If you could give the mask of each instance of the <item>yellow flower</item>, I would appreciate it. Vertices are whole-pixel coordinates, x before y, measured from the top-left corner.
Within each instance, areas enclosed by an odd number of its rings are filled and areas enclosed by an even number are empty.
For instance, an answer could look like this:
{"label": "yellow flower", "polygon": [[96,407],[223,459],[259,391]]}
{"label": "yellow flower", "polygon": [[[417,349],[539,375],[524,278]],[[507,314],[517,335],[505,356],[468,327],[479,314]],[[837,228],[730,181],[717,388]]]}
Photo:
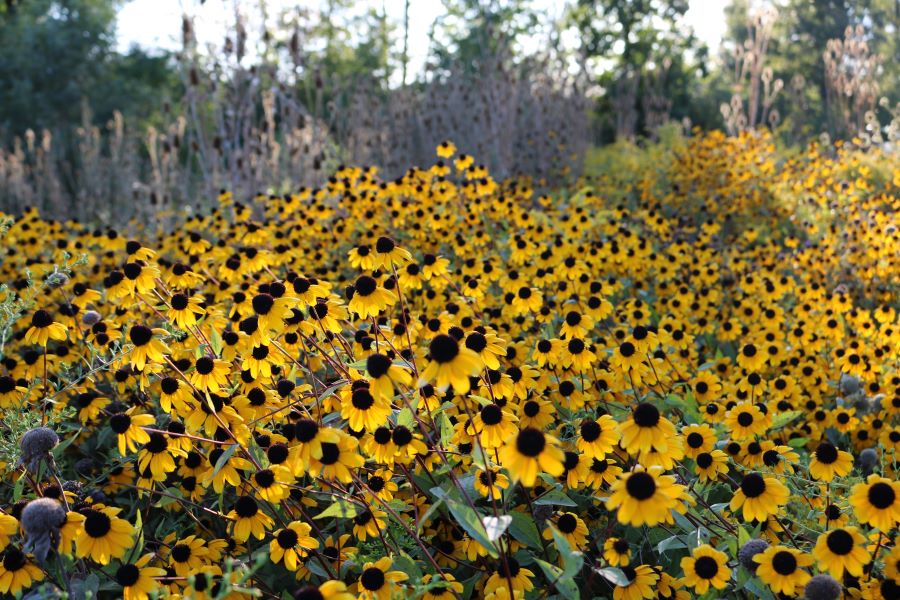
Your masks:
{"label": "yellow flower", "polygon": [[559,448],[557,439],[534,428],[525,428],[510,436],[500,451],[501,464],[506,470],[511,480],[520,482],[527,487],[534,486],[540,472],[545,472],[555,477],[561,475],[564,470],[564,452]]}
{"label": "yellow flower", "polygon": [[42,346],[46,346],[49,340],[54,340],[63,341],[67,339],[67,330],[63,324],[53,321],[52,317],[46,310],[38,309],[33,315],[31,321],[31,326],[27,331],[24,338],[25,344],[34,344]]}
{"label": "yellow flower", "polygon": [[801,568],[812,565],[814,559],[809,555],[798,550],[779,545],[769,547],[764,551],[753,556],[753,561],[758,564],[756,575],[776,593],[794,596],[797,588],[804,586],[811,577],[809,573]]}
{"label": "yellow flower", "polygon": [[270,556],[272,561],[276,563],[282,562],[289,571],[296,571],[300,563],[300,559],[308,555],[308,551],[319,548],[319,542],[309,535],[311,529],[311,525],[295,520],[286,527],[275,532],[274,538],[270,544]]}
{"label": "yellow flower", "polygon": [[858,483],[851,488],[850,502],[859,521],[886,532],[900,521],[900,482],[872,474],[867,479],[865,483]]}
{"label": "yellow flower", "polygon": [[725,589],[730,578],[731,570],[727,566],[727,555],[723,552],[716,550],[708,544],[704,544],[694,549],[690,556],[682,558],[680,565],[684,574],[683,583],[687,586],[692,588],[699,594],[705,594],[711,587],[718,590]]}
{"label": "yellow flower", "polygon": [[80,558],[89,558],[102,565],[108,564],[112,559],[121,559],[131,547],[133,542],[134,528],[131,524],[117,516],[122,509],[97,505],[93,508],[85,509],[79,514],[72,517],[82,524],[75,537],[76,551],[76,556]]}
{"label": "yellow flower", "polygon": [[612,486],[607,506],[609,510],[617,510],[617,520],[635,526],[646,525],[655,525],[668,519],[670,510],[676,508],[685,486],[677,485],[674,477],[662,474],[663,468],[656,466],[647,469],[637,466],[634,471],[624,472]]}
{"label": "yellow flower", "polygon": [[869,562],[869,554],[865,549],[865,538],[856,527],[849,526],[830,530],[820,535],[812,552],[820,570],[828,573],[840,581],[846,572],[855,577],[861,576],[865,565]]}
{"label": "yellow flower", "polygon": [[764,520],[770,516],[777,515],[783,505],[787,503],[790,495],[788,488],[774,477],[764,477],[758,473],[748,473],[743,478],[730,504],[731,510],[736,511],[742,508],[744,519],[748,521],[755,520]]}

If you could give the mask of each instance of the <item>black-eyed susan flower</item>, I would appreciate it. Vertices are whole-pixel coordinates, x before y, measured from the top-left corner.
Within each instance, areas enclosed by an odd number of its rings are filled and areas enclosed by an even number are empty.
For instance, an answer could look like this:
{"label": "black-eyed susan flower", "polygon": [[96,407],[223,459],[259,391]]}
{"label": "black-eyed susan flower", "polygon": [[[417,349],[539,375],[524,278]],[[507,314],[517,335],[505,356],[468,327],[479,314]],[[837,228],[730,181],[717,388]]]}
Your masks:
{"label": "black-eyed susan flower", "polygon": [[46,347],[49,340],[65,341],[68,336],[66,328],[64,325],[55,321],[49,312],[43,309],[38,309],[33,313],[30,328],[25,332],[24,342],[27,344],[34,344]]}
{"label": "black-eyed susan flower", "polygon": [[198,320],[205,312],[202,306],[204,300],[202,296],[198,295],[188,296],[182,293],[176,293],[171,296],[166,316],[179,328],[185,330],[196,325]]}
{"label": "black-eyed susan flower", "polygon": [[93,508],[88,508],[72,517],[81,524],[75,538],[76,556],[80,558],[89,558],[102,565],[106,565],[113,559],[121,559],[131,547],[133,542],[134,528],[129,522],[117,516],[122,510],[118,508],[97,505]]}
{"label": "black-eyed susan flower", "polygon": [[517,418],[510,412],[493,403],[489,403],[484,406],[475,414],[471,424],[467,429],[467,433],[472,436],[479,435],[482,446],[486,449],[500,448],[510,436],[515,434],[517,430],[516,426]]}
{"label": "black-eyed susan flower", "polygon": [[588,463],[588,468],[585,474],[585,484],[599,490],[616,482],[623,470],[614,460],[606,458],[599,459],[595,458]]}
{"label": "black-eyed susan flower", "polygon": [[742,402],[735,406],[726,413],[725,422],[726,426],[730,432],[733,439],[740,441],[764,434],[768,427],[765,417],[759,407],[749,402]]}
{"label": "black-eyed susan flower", "polygon": [[422,380],[426,382],[435,382],[438,388],[445,389],[452,386],[453,390],[458,393],[465,393],[469,391],[470,385],[469,377],[478,373],[481,369],[481,361],[476,353],[465,347],[460,347],[458,341],[448,334],[439,334],[432,339],[429,346],[430,361],[422,373]]}
{"label": "black-eyed susan flower", "polygon": [[185,451],[174,444],[170,445],[169,440],[166,435],[158,432],[151,432],[149,438],[138,454],[138,468],[142,471],[149,468],[155,480],[163,481],[168,473],[174,472],[176,467],[174,458],[187,455]]}
{"label": "black-eyed susan flower", "polygon": [[395,386],[409,386],[412,380],[409,370],[395,364],[388,356],[378,353],[373,353],[366,358],[366,370],[369,382],[369,388],[372,394],[381,400],[389,402],[393,398]]}
{"label": "black-eyed susan flower", "polygon": [[341,400],[341,416],[348,421],[351,428],[356,431],[373,431],[380,426],[385,425],[392,410],[389,400],[380,395],[376,397],[370,390],[368,386],[359,386],[354,389]]}
{"label": "black-eyed susan flower", "polygon": [[559,447],[559,443],[556,438],[534,428],[524,428],[508,438],[500,452],[501,463],[507,472],[511,481],[517,481],[528,487],[534,486],[538,476],[541,472],[545,472],[555,477],[561,475],[564,470],[564,453]]}
{"label": "black-eyed susan flower", "polygon": [[685,455],[689,458],[695,458],[702,453],[709,453],[714,449],[716,441],[715,431],[709,425],[701,424],[699,425],[695,424],[682,428],[682,434],[685,443],[684,446]]}
{"label": "black-eyed susan flower", "polygon": [[606,506],[611,510],[617,510],[617,520],[634,526],[647,525],[655,525],[666,520],[669,516],[669,511],[677,507],[684,488],[676,483],[675,478],[664,474],[661,467],[655,466],[648,469],[639,466],[632,471],[622,473],[610,489],[610,496]]}
{"label": "black-eyed susan flower", "polygon": [[368,275],[362,275],[356,281],[353,287],[353,293],[348,306],[349,310],[363,319],[374,317],[398,301],[396,295],[380,286],[374,278]]}
{"label": "black-eyed susan flower", "polygon": [[863,483],[859,483],[853,486],[849,500],[856,516],[859,521],[886,532],[900,521],[900,482],[873,474]]}
{"label": "black-eyed susan flower", "polygon": [[677,437],[677,431],[674,425],[666,418],[662,416],[658,408],[651,403],[645,402],[637,405],[628,418],[619,424],[619,431],[621,435],[621,445],[628,452],[632,454],[648,451],[654,448],[665,453],[671,441]]}
{"label": "black-eyed susan flower", "polygon": [[865,538],[856,527],[849,526],[836,528],[822,533],[818,538],[812,553],[820,570],[828,573],[837,579],[841,579],[846,572],[855,578],[862,575],[864,566],[869,562],[870,557],[865,548]]}
{"label": "black-eyed susan flower", "polygon": [[267,530],[273,525],[272,518],[260,509],[258,502],[252,496],[239,496],[235,502],[232,509],[226,516],[232,520],[232,534],[236,540],[243,542],[248,540],[251,535],[260,540],[264,538]]}
{"label": "black-eyed susan flower", "polygon": [[334,580],[330,580],[318,585],[306,585],[299,588],[292,596],[297,600],[355,600],[356,596],[348,591],[347,586],[342,582]]}
{"label": "black-eyed susan flower", "polygon": [[853,458],[851,454],[837,448],[831,443],[827,441],[821,441],[811,457],[809,466],[810,476],[814,479],[827,482],[831,481],[837,476],[841,477],[846,475],[853,469]]}
{"label": "black-eyed susan flower", "polygon": [[721,450],[715,449],[710,452],[700,452],[694,459],[696,473],[701,481],[715,481],[722,475],[728,472],[728,457],[726,453]]}
{"label": "black-eyed susan flower", "polygon": [[463,593],[464,587],[462,583],[458,582],[452,574],[448,573],[442,574],[427,574],[423,576],[422,582],[426,586],[426,590],[423,596],[423,600],[452,600],[459,597]]}
{"label": "black-eyed susan flower", "polygon": [[350,483],[354,477],[350,469],[356,469],[364,465],[364,460],[358,451],[358,440],[338,429],[336,442],[320,442],[321,456],[317,459],[312,459],[309,470],[313,475],[322,477],[326,479],[339,481],[343,483]]}
{"label": "black-eyed susan flower", "polygon": [[203,540],[194,535],[190,535],[182,539],[176,540],[173,534],[170,541],[171,545],[168,554],[168,562],[175,573],[179,576],[186,576],[193,572],[195,572],[207,563],[209,559],[209,549],[205,544]]}
{"label": "black-eyed susan flower", "polygon": [[615,419],[609,415],[602,415],[596,419],[586,419],[581,422],[579,429],[580,436],[576,442],[577,448],[588,458],[602,459],[611,452],[618,443],[620,436]]}
{"label": "black-eyed susan flower", "polygon": [[514,593],[524,594],[534,589],[534,584],[532,580],[535,574],[529,569],[522,567],[516,559],[510,556],[499,558],[494,571],[493,569],[485,584],[484,593],[488,595],[495,593],[503,587],[512,587]]}
{"label": "black-eyed susan flower", "polygon": [[129,338],[134,346],[129,355],[130,361],[134,368],[141,372],[148,363],[164,363],[166,354],[170,353],[169,347],[159,338],[168,334],[165,330],[160,328],[150,328],[144,325],[133,325],[129,331]]}
{"label": "black-eyed susan flower", "polygon": [[680,565],[684,574],[683,581],[684,585],[693,589],[697,594],[704,594],[711,588],[721,590],[726,587],[731,575],[731,569],[727,567],[727,555],[707,544],[703,544],[692,551],[691,555],[681,559]]}
{"label": "black-eyed susan flower", "polygon": [[617,583],[613,590],[613,600],[641,600],[653,598],[655,593],[654,589],[659,579],[659,575],[655,569],[649,565],[643,564],[635,567],[627,566],[620,567],[628,583],[625,584]]}
{"label": "black-eyed susan flower", "polygon": [[252,475],[253,487],[255,493],[262,499],[268,502],[274,503],[278,503],[289,495],[290,491],[288,486],[294,482],[294,477],[292,471],[285,466],[279,465],[271,465],[270,467],[258,470]]}
{"label": "black-eyed susan flower", "polygon": [[159,584],[156,580],[166,575],[166,570],[159,567],[149,566],[153,558],[153,554],[145,554],[135,562],[122,564],[116,571],[114,575],[115,582],[122,587],[122,593],[125,600],[147,600],[155,592],[159,592]]}
{"label": "black-eyed susan flower", "polygon": [[401,584],[408,579],[409,575],[401,571],[391,570],[393,560],[389,557],[383,557],[376,562],[369,562],[365,563],[357,584],[357,597],[361,600],[389,600],[397,596],[403,588]]}
{"label": "black-eyed susan flower", "polygon": [[136,407],[131,407],[126,413],[116,413],[109,418],[110,428],[116,433],[119,453],[123,456],[128,452],[135,452],[140,444],[145,444],[150,441],[150,435],[143,428],[155,424],[155,418],[151,415],[137,413]]}
{"label": "black-eyed susan flower", "polygon": [[790,496],[790,490],[775,477],[765,477],[758,473],[752,472],[743,476],[741,482],[730,503],[731,510],[736,511],[742,508],[742,513],[745,520],[764,520],[768,517],[779,513],[782,506],[786,504]]}
{"label": "black-eyed susan flower", "polygon": [[188,374],[188,378],[192,386],[202,392],[218,393],[229,386],[228,378],[230,371],[229,364],[220,359],[209,356],[203,356],[198,358],[194,366],[194,370]]}
{"label": "black-eyed susan flower", "polygon": [[360,541],[379,536],[386,526],[385,521],[387,514],[380,510],[373,508],[368,508],[360,511],[353,519],[353,533]]}
{"label": "black-eyed susan flower", "polygon": [[413,260],[410,253],[396,244],[392,238],[385,236],[381,236],[376,240],[374,256],[374,264],[373,268],[381,268],[390,270],[392,266],[401,266]]}
{"label": "black-eyed susan flower", "polygon": [[[582,519],[572,512],[564,512],[550,519],[550,521],[569,543],[574,548],[578,549],[582,548],[586,545],[588,533],[588,528]],[[549,525],[543,531],[544,540],[553,540],[553,533]]]}
{"label": "black-eyed susan flower", "polygon": [[0,555],[0,594],[7,594],[18,597],[22,591],[30,588],[36,582],[44,579],[44,572],[35,564],[16,546],[8,546]]}
{"label": "black-eyed susan flower", "polygon": [[804,586],[811,576],[803,567],[811,566],[814,560],[811,556],[796,549],[781,545],[775,545],[754,556],[753,560],[757,563],[756,575],[776,593],[794,596],[797,588]]}
{"label": "black-eyed susan flower", "polygon": [[490,468],[486,468],[477,471],[473,484],[475,488],[482,496],[496,499],[502,497],[503,490],[509,487],[509,480],[506,475],[498,470]]}
{"label": "black-eyed susan flower", "polygon": [[603,557],[611,567],[623,567],[629,565],[631,556],[631,551],[629,543],[624,538],[616,537],[609,537],[604,541],[603,548]]}
{"label": "black-eyed susan flower", "polygon": [[296,571],[302,558],[308,555],[309,551],[317,549],[319,545],[319,541],[310,536],[311,525],[298,521],[293,521],[286,527],[275,532],[274,537],[269,546],[269,554],[272,561],[276,563],[282,562],[289,571]]}

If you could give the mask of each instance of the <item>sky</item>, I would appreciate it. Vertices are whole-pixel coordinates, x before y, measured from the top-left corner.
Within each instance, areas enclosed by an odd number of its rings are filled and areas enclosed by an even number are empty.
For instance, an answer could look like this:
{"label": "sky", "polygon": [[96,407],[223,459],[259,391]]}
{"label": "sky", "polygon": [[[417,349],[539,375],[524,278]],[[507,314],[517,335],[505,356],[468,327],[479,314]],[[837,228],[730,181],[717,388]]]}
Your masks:
{"label": "sky", "polygon": [[[135,44],[148,49],[161,48],[173,50],[179,48],[182,13],[193,16],[197,38],[201,45],[209,43],[221,44],[223,32],[233,13],[233,1],[221,0],[207,0],[202,5],[196,0],[130,0],[120,9],[117,25],[119,46],[123,51]],[[410,4],[410,29],[409,50],[411,70],[415,72],[421,69],[428,55],[428,29],[442,10],[441,0],[412,0]],[[686,25],[693,27],[698,37],[707,43],[714,54],[725,31],[724,8],[727,0],[689,0],[690,7],[684,19]],[[391,19],[398,23],[402,22],[404,1],[400,0],[359,0],[355,6],[363,8],[373,6],[380,10],[383,2]],[[268,0],[267,5],[274,7],[311,6],[312,0]],[[565,4],[558,0],[535,0],[535,6],[544,6],[551,15],[556,16]],[[244,4],[255,6],[255,0]]]}

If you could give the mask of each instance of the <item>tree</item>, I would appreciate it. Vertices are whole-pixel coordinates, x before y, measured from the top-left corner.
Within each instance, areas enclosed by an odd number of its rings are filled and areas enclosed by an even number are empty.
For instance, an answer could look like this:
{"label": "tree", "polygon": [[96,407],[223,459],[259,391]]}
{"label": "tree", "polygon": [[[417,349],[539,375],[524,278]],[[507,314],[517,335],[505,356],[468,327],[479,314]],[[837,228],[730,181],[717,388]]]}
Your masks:
{"label": "tree", "polygon": [[174,84],[168,57],[164,54],[152,56],[137,48],[122,56],[113,51],[116,10],[119,4],[116,0],[31,0],[27,2],[8,3],[0,15],[0,131],[18,134],[29,128],[35,129],[46,128],[55,129],[80,123],[86,106],[99,122],[109,119],[115,109],[127,114],[145,115],[154,111],[161,103],[161,98]]}
{"label": "tree", "polygon": [[600,141],[608,141],[616,137],[631,137],[652,132],[661,117],[657,113],[661,107],[666,109],[666,117],[689,118],[695,122],[708,120],[704,113],[691,110],[692,97],[698,92],[699,81],[706,73],[707,50],[690,31],[685,31],[679,22],[688,8],[688,0],[578,0],[571,12],[570,18],[581,35],[581,52],[586,63],[595,63],[598,67],[597,82],[605,92],[596,106],[601,125]]}

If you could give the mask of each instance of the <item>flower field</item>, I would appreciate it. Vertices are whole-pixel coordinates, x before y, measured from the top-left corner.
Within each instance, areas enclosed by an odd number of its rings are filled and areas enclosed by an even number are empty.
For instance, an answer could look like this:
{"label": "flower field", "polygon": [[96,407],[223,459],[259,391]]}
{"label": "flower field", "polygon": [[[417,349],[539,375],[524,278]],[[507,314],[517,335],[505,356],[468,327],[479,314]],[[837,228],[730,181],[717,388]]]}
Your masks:
{"label": "flower field", "polygon": [[376,168],[340,167],[320,188],[240,199],[223,190],[211,210],[186,217],[174,230],[126,224],[117,229],[57,221],[33,211],[6,221],[2,252],[0,418],[0,596],[39,598],[293,598],[297,599],[642,598],[900,598],[900,481],[900,322],[900,171],[894,155],[849,144],[782,152],[765,131],[729,137],[714,131],[655,149],[624,151],[561,189],[524,176],[499,180],[448,141],[437,147],[434,164],[383,181]]}

